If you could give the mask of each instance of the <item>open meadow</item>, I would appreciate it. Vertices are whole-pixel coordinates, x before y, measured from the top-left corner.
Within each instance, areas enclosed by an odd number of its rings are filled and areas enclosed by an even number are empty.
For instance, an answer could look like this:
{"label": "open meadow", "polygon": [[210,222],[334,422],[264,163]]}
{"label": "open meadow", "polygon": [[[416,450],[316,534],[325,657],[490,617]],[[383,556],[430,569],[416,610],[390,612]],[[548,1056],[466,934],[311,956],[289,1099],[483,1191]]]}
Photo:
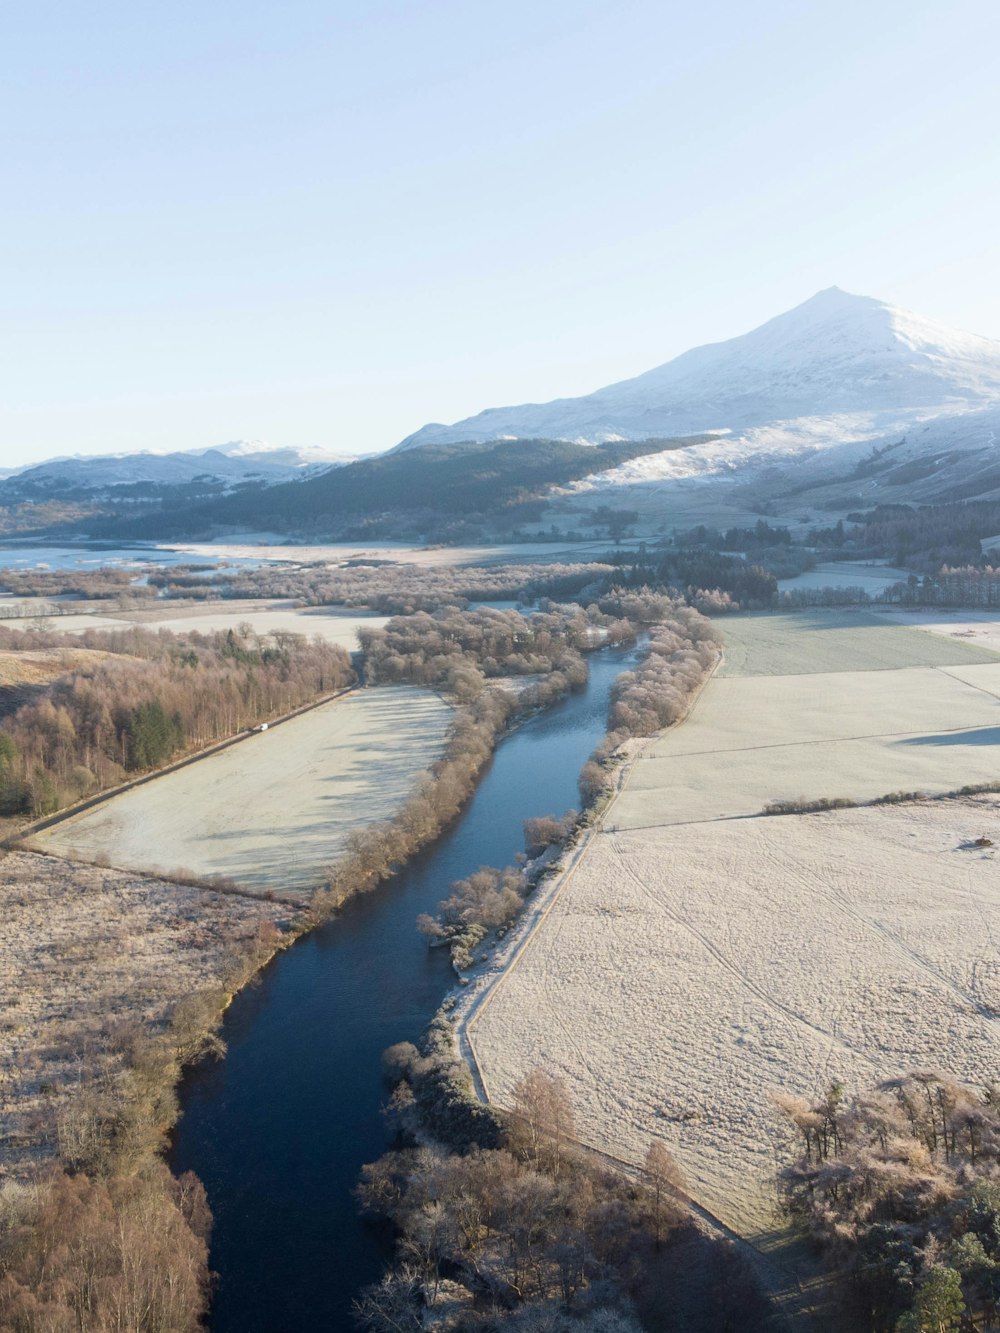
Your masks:
{"label": "open meadow", "polygon": [[466,1030],[490,1096],[505,1105],[518,1078],[538,1064],[567,1076],[584,1140],[630,1161],[641,1162],[651,1138],[660,1137],[681,1157],[696,1199],[746,1235],[768,1225],[774,1210],[773,1176],[792,1141],[771,1100],[776,1091],[814,1095],[835,1079],[860,1088],[914,1067],[933,1066],[976,1084],[995,1079],[1000,1062],[1000,858],[1000,798],[990,795],[780,817],[760,816],[768,801],[846,797],[861,803],[900,790],[941,794],[971,783],[1000,781],[1000,659],[987,649],[883,620],[866,611],[737,616],[723,622],[726,660],[684,723],[634,747],[622,788],[568,872],[547,889],[503,954],[513,960],[469,993]]}
{"label": "open meadow", "polygon": [[934,635],[961,642],[966,645],[990,650],[1000,653],[1000,611],[960,609],[950,611],[939,608],[904,609],[895,607],[883,609],[880,613],[887,623],[907,626]]}
{"label": "open meadow", "polygon": [[824,673],[713,679],[686,725],[662,734],[642,750],[609,819],[618,828],[634,828],[759,814],[770,802],[843,798],[862,802],[902,790],[941,794],[971,783],[1000,781],[1000,665]]}
{"label": "open meadow", "polygon": [[453,710],[431,691],[403,686],[368,688],[323,705],[214,754],[134,788],[58,824],[34,839],[44,851],[159,874],[183,871],[201,877],[220,876],[233,879],[242,887],[279,893],[313,888],[339,853],[349,832],[394,814],[421,775],[440,754]]}
{"label": "open meadow", "polygon": [[381,628],[388,618],[335,607],[314,607],[296,608],[289,602],[242,602],[238,600],[144,606],[141,610],[108,613],[99,610],[46,617],[20,617],[0,620],[0,626],[15,629],[39,628],[71,634],[94,630],[126,629],[137,624],[152,630],[162,629],[181,634],[193,632],[208,634],[249,624],[258,636],[293,633],[312,638],[317,636],[350,652],[358,650],[357,631],[362,628]]}
{"label": "open meadow", "polygon": [[156,1032],[179,1001],[219,983],[234,950],[254,940],[264,923],[272,927],[288,916],[288,907],[233,894],[222,894],[129,873],[24,853],[9,853],[0,857],[0,1180],[54,1153],[57,1121],[87,1078],[117,1079],[121,1073],[123,1040],[132,1024]]}
{"label": "open meadow", "polygon": [[766,612],[731,617],[720,624],[725,641],[725,659],[721,676],[786,676],[847,671],[897,670],[906,667],[933,667],[997,663],[997,653],[971,643],[942,639],[887,620],[884,614],[868,610],[812,609],[794,612]]}
{"label": "open meadow", "polygon": [[985,835],[1000,846],[1000,801],[993,796],[790,817],[702,823],[667,829],[597,835],[545,918],[478,1015],[470,1033],[490,1096],[507,1105],[516,1079],[538,1064],[566,1076],[583,1140],[639,1164],[652,1138],[660,1138],[679,1156],[695,1198],[744,1234],[768,1226],[775,1201],[771,1180],[792,1139],[771,1100],[775,1091],[818,1094],[834,1079],[858,1089],[915,1067],[938,1067],[977,1086],[995,1080],[1000,1063],[1000,860],[995,850],[971,845]]}

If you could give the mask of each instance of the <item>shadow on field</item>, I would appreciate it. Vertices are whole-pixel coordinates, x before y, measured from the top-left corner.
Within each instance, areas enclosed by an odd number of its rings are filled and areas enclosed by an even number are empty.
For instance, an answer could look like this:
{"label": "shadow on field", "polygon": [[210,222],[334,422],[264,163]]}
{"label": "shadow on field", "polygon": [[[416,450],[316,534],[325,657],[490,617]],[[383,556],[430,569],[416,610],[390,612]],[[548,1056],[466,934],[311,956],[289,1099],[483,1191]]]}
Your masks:
{"label": "shadow on field", "polygon": [[896,742],[898,746],[926,746],[971,745],[979,746],[1000,745],[1000,727],[984,727],[973,729],[947,732],[907,738]]}

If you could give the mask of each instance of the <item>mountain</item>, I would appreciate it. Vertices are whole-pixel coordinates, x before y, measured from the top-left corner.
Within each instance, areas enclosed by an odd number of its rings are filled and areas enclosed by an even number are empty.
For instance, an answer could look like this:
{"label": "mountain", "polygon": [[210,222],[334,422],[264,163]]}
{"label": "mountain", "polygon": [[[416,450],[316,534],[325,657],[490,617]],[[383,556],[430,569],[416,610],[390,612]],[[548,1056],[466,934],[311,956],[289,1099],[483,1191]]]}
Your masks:
{"label": "mountain", "polygon": [[268,487],[249,487],[226,495],[205,497],[194,503],[164,505],[158,514],[145,509],[140,519],[121,508],[90,530],[98,536],[175,536],[250,529],[317,534],[367,540],[374,537],[434,540],[470,539],[487,531],[511,531],[521,523],[539,520],[551,493],[587,479],[597,468],[616,469],[646,455],[687,448],[699,441],[695,440],[652,440],[587,446],[568,441],[528,440],[438,445],[405,452],[390,451],[295,481]]}
{"label": "mountain", "polygon": [[214,448],[159,453],[145,452],[62,457],[12,471],[0,478],[0,503],[101,497],[143,499],[159,498],[162,489],[182,487],[199,491],[221,492],[247,485],[274,485],[320,471],[344,461],[317,449],[279,448],[257,440],[229,442]]}
{"label": "mountain", "polygon": [[952,330],[939,323],[866,297],[853,295],[833,287],[739,338],[695,348],[659,367],[580,398],[488,410],[451,426],[427,425],[397,446],[403,450],[431,443],[544,436],[585,442],[683,435],[707,431],[739,432],[780,422],[861,414],[882,418],[936,410],[951,411],[1000,402],[1000,343]]}

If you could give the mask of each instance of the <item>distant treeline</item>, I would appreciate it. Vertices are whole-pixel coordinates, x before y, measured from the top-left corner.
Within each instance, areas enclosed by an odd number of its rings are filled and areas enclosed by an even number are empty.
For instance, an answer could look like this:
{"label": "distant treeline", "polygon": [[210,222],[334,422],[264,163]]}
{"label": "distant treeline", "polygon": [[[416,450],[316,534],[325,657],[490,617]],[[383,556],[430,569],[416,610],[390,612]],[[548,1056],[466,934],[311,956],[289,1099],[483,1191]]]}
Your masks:
{"label": "distant treeline", "polygon": [[156,589],[146,584],[136,583],[136,571],[107,566],[95,569],[81,570],[56,570],[38,569],[24,570],[0,569],[0,590],[9,595],[25,597],[30,596],[50,597],[57,596],[77,597],[83,599],[98,599],[130,597],[140,600],[156,597]]}
{"label": "distant treeline", "polygon": [[[107,659],[57,678],[40,699],[25,704],[6,720],[0,733],[0,812],[42,816],[93,792],[115,785],[131,774],[159,767],[180,753],[232,735],[347,685],[354,675],[348,655],[339,647],[289,634],[260,639],[248,630],[182,636],[133,627],[126,631],[87,632],[77,642],[109,654]],[[19,650],[62,641],[58,635],[0,629],[0,649]]]}
{"label": "distant treeline", "polygon": [[489,678],[562,673],[573,687],[585,683],[587,672],[579,653],[607,644],[627,642],[636,636],[632,623],[604,615],[596,605],[584,610],[572,604],[523,615],[518,612],[496,610],[423,612],[389,621],[383,629],[362,628],[358,635],[364,652],[366,679],[372,683],[398,683],[402,681],[435,686],[463,698],[475,697]]}
{"label": "distant treeline", "polygon": [[937,575],[911,575],[872,594],[863,586],[785,589],[779,594],[776,606],[793,609],[817,606],[868,605],[897,605],[905,607],[1000,608],[1000,568],[986,565],[954,569],[946,566]]}
{"label": "distant treeline", "polygon": [[[294,567],[268,566],[224,576],[210,586],[211,595],[232,598],[280,597],[293,599],[308,605],[343,605],[391,614],[404,614],[451,605],[460,607],[469,601],[519,600],[532,601],[541,596],[575,597],[594,582],[601,583],[615,573],[612,565],[601,562],[491,565],[478,567],[447,565],[427,567],[389,560],[359,559],[340,566],[318,563]],[[170,596],[202,596],[206,590],[205,580],[191,575],[177,579],[172,571],[165,571],[158,581]]]}
{"label": "distant treeline", "polygon": [[923,572],[935,573],[945,565],[980,564],[982,557],[981,539],[1000,533],[1000,501],[970,501],[965,502],[914,507],[903,505],[881,505],[870,511],[853,512],[847,516],[848,522],[859,525],[848,535],[846,544],[862,551],[887,558],[894,564],[917,569]]}

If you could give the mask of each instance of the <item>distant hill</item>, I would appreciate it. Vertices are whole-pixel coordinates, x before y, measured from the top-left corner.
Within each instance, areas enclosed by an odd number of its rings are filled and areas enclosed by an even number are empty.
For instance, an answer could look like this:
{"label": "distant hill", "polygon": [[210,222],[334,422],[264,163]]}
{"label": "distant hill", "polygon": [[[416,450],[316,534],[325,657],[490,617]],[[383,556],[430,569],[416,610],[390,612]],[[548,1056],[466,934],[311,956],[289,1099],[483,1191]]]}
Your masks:
{"label": "distant hill", "polygon": [[567,486],[597,472],[618,468],[636,459],[689,447],[701,438],[690,440],[650,440],[589,446],[563,441],[540,440],[475,442],[431,446],[410,452],[393,452],[348,464],[299,481],[244,490],[198,505],[163,509],[159,514],[145,514],[138,526],[122,515],[89,527],[100,535],[177,536],[226,529],[321,532],[348,535],[410,535],[447,537],[455,534],[460,526],[488,521],[495,527],[537,517],[552,489]]}
{"label": "distant hill", "polygon": [[[403,537],[448,540],[544,521],[547,502],[557,501],[562,528],[585,525],[595,509],[636,508],[647,531],[660,531],[692,502],[696,510],[712,486],[712,502],[745,513],[834,513],[883,504],[1000,498],[1000,343],[961,332],[874,299],[830,288],[749,333],[690,351],[655,369],[583,397],[486,411],[452,426],[426,425],[388,453],[350,462],[251,441],[204,451],[56,460],[0,479],[0,524],[19,506],[62,517],[72,505],[89,531],[110,535],[182,535],[251,529],[320,535]],[[34,520],[20,510],[13,519],[21,531]]]}
{"label": "distant hill", "polygon": [[274,447],[262,441],[233,441],[214,448],[162,453],[144,452],[60,457],[29,467],[13,469],[0,477],[0,503],[37,502],[53,500],[93,500],[99,496],[118,501],[146,502],[160,498],[163,491],[182,486],[192,492],[219,493],[243,485],[273,485],[323,470],[341,461],[322,451]]}

